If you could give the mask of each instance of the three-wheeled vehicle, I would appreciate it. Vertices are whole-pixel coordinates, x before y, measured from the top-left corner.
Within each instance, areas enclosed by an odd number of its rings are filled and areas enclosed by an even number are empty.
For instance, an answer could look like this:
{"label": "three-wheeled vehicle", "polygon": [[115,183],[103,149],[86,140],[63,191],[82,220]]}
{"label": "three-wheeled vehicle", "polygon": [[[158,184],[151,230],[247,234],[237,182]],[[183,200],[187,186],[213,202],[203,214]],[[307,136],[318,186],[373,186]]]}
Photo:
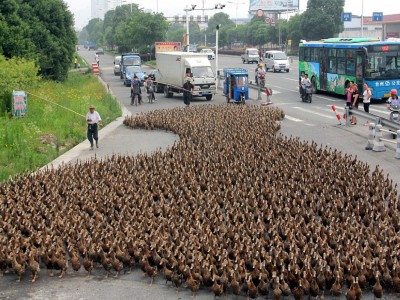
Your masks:
{"label": "three-wheeled vehicle", "polygon": [[248,100],[248,91],[249,87],[248,74],[248,70],[241,68],[223,68],[224,76],[224,94],[228,103],[233,102],[245,104],[245,100]]}

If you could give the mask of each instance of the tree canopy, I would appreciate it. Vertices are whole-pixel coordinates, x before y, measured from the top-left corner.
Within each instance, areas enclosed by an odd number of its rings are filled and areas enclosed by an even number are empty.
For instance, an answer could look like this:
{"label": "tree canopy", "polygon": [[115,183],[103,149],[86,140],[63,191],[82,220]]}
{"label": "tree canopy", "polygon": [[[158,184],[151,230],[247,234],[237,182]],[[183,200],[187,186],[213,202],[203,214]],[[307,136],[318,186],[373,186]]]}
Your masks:
{"label": "tree canopy", "polygon": [[39,72],[43,77],[61,81],[66,79],[69,66],[72,60],[76,42],[76,36],[73,26],[73,18],[66,5],[62,0],[3,0],[0,9],[0,53],[7,58],[19,57],[23,58],[36,60],[40,67]]}

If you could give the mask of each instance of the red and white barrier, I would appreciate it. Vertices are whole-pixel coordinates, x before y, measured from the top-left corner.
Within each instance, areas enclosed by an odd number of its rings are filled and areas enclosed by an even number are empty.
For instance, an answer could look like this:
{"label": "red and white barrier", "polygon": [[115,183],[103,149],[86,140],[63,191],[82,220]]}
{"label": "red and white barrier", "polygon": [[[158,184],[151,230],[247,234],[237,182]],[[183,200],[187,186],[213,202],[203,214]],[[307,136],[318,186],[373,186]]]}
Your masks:
{"label": "red and white barrier", "polygon": [[338,120],[340,125],[342,125],[341,118],[340,114],[336,111],[336,109],[335,105],[332,105],[331,107],[336,116]]}
{"label": "red and white barrier", "polygon": [[97,63],[92,63],[92,72],[94,75],[98,75],[99,74],[99,70],[98,65]]}

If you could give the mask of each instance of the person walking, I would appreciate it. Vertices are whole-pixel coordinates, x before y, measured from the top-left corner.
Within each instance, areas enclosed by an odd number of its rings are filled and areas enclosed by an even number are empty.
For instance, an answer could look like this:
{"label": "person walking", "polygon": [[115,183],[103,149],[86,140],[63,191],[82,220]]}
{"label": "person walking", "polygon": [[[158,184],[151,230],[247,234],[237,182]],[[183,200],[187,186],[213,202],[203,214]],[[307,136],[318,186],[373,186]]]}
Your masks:
{"label": "person walking", "polygon": [[74,64],[76,70],[78,67],[78,59],[76,56],[74,59]]}
{"label": "person walking", "polygon": [[357,84],[354,83],[354,81],[351,81],[351,84],[353,92],[352,91],[353,98],[353,102],[352,107],[358,109],[358,103],[359,93],[358,89]]}
{"label": "person walking", "polygon": [[99,56],[96,52],[95,56],[95,60],[99,68]]}
{"label": "person walking", "polygon": [[[370,99],[371,99],[372,93],[367,83],[364,83],[363,86],[364,91],[363,92],[363,101],[364,111],[368,113],[369,113]],[[368,126],[369,123],[368,120],[364,123],[364,126]]]}
{"label": "person walking", "polygon": [[135,73],[131,81],[131,105],[135,104],[136,107],[138,103],[134,103],[135,98],[137,95],[137,101],[140,105],[141,103],[141,94],[140,81],[136,73]]}
{"label": "person walking", "polygon": [[190,78],[187,78],[186,81],[183,86],[183,93],[184,103],[188,108],[190,105],[190,103],[194,86],[191,82]]}
{"label": "person walking", "polygon": [[92,104],[91,106],[90,104],[89,111],[86,116],[86,120],[88,125],[87,133],[87,137],[91,145],[90,150],[93,150],[93,140],[95,140],[96,144],[96,148],[99,148],[98,139],[98,125],[102,126],[102,120],[98,112],[94,110],[96,109],[95,108]]}

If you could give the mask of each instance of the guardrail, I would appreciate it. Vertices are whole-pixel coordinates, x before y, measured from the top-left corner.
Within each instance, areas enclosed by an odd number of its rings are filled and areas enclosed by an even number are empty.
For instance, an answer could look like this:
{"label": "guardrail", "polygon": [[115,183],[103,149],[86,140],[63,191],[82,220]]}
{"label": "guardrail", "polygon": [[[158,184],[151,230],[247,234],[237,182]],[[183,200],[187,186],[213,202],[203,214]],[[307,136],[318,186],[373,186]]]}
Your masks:
{"label": "guardrail", "polygon": [[[382,152],[386,151],[385,145],[384,142],[395,144],[396,144],[396,150],[395,157],[396,159],[400,159],[400,130],[399,130],[395,133],[392,131],[387,130],[382,128],[382,125],[380,124],[375,125],[375,123],[369,123],[369,132],[367,144],[365,148],[367,150],[371,150],[375,152]],[[396,142],[392,140],[384,139],[382,136],[382,132],[387,132],[392,134],[397,135],[397,140]]]}
{"label": "guardrail", "polygon": [[396,134],[396,130],[397,131],[400,130],[400,123],[397,123],[385,118],[369,113],[356,109],[349,109],[349,107],[346,107],[346,126],[350,126],[350,116],[353,115],[361,117],[369,121],[375,122],[375,124],[379,124],[391,130],[395,131],[390,133]]}

